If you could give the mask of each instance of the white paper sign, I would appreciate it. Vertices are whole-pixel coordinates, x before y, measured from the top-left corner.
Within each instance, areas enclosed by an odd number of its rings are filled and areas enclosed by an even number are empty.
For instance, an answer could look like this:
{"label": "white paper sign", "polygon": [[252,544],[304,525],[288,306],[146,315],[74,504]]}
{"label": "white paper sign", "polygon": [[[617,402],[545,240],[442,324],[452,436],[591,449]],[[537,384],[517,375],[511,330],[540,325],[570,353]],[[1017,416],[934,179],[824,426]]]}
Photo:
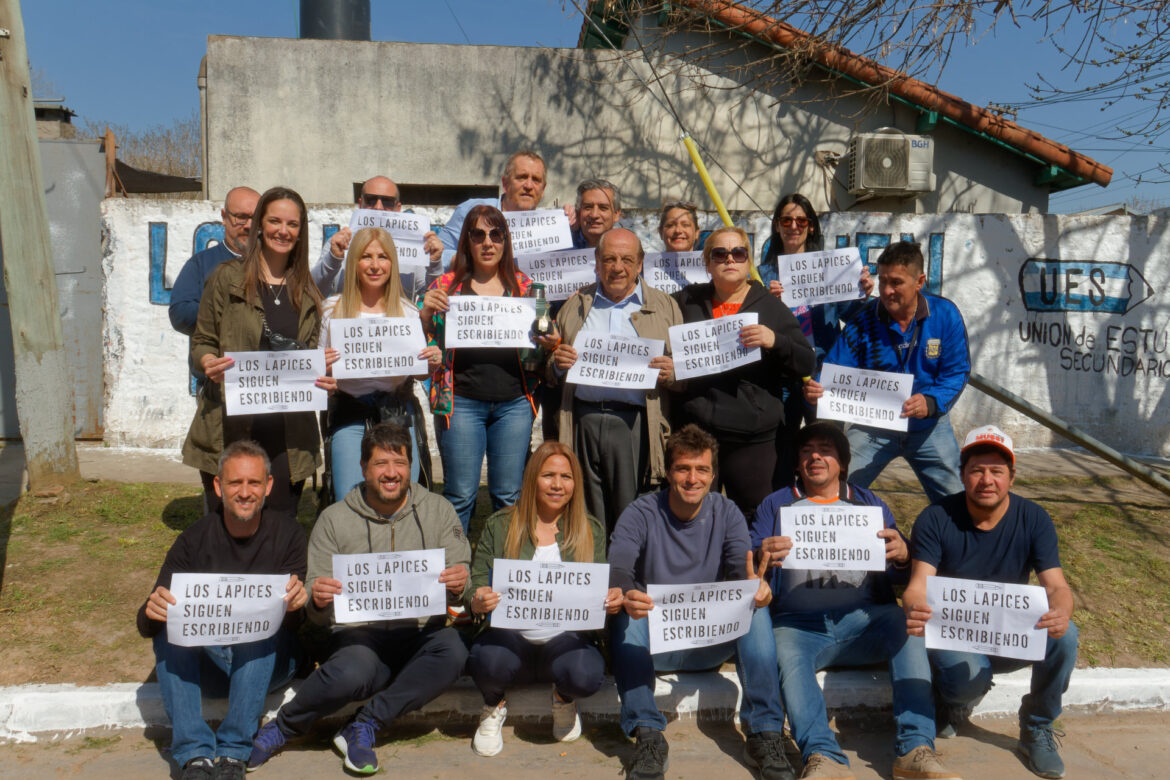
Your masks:
{"label": "white paper sign", "polygon": [[914,375],[843,367],[826,363],[822,368],[820,383],[824,388],[824,394],[817,404],[818,419],[830,419],[899,431],[907,431],[909,418],[901,417],[902,405],[911,397]]}
{"label": "white paper sign", "polygon": [[445,320],[445,344],[446,348],[474,347],[525,348],[534,346],[529,334],[535,317],[535,299],[524,297],[454,295],[449,298],[450,307]]}
{"label": "white paper sign", "polygon": [[336,319],[330,321],[330,345],[341,354],[332,367],[333,376],[338,379],[374,377],[410,376],[428,373],[427,360],[421,359],[417,356],[426,346],[420,319],[409,315],[404,317]]}
{"label": "white paper sign", "polygon": [[869,571],[882,571],[886,568],[885,553],[885,541],[876,534],[885,527],[881,507],[856,506],[837,502],[828,506],[806,505],[783,507],[781,511],[781,534],[793,540],[793,547],[783,561],[783,568],[794,569]]}
{"label": "white paper sign", "polygon": [[559,629],[567,631],[593,630],[603,628],[605,620],[604,602],[608,590],[609,564],[512,560],[497,558],[493,564],[492,590],[501,596],[498,605],[491,615],[491,627],[511,629]]}
{"label": "white paper sign", "polygon": [[426,267],[429,263],[429,257],[423,249],[425,235],[430,229],[429,220],[424,216],[407,212],[366,209],[358,209],[353,212],[349,226],[352,232],[367,227],[377,227],[386,230],[394,240],[400,266]]}
{"label": "white paper sign", "polygon": [[651,654],[709,646],[732,641],[748,632],[752,618],[753,602],[758,587],[753,580],[676,585],[647,585],[647,592],[655,606],[648,614]]}
{"label": "white paper sign", "polygon": [[566,374],[566,383],[626,389],[652,389],[656,384],[659,370],[648,366],[649,360],[664,354],[665,341],[655,339],[646,339],[602,332],[580,331],[572,344],[577,353],[577,360]]}
{"label": "white paper sign", "polygon": [[270,352],[224,352],[225,357],[231,357],[236,362],[224,373],[224,391],[227,416],[326,410],[328,405],[328,394],[326,390],[315,385],[317,378],[326,375],[324,349]]}
{"label": "white paper sign", "polygon": [[758,313],[752,312],[670,327],[669,334],[676,379],[681,380],[692,377],[719,373],[760,360],[762,355],[759,347],[745,349],[739,342],[739,332],[745,325],[758,324]]}
{"label": "white paper sign", "polygon": [[551,250],[572,248],[573,242],[568,218],[562,208],[530,211],[507,211],[503,213],[508,223],[511,235],[513,251],[515,255],[546,252]]}
{"label": "white paper sign", "polygon": [[550,301],[566,301],[574,292],[596,280],[594,248],[561,250],[536,254],[517,254],[515,258],[519,269],[531,278],[532,282],[544,284],[546,298]]}
{"label": "white paper sign", "polygon": [[1049,608],[1045,588],[1036,586],[930,576],[927,580],[927,603],[933,612],[925,627],[925,644],[928,649],[945,649],[1033,661],[1042,660],[1046,655],[1047,630],[1033,628]]}
{"label": "white paper sign", "polygon": [[710,277],[705,268],[701,251],[648,253],[644,257],[643,277],[653,287],[669,294],[693,283],[704,283],[710,281]]}
{"label": "white paper sign", "polygon": [[177,601],[167,609],[167,641],[173,645],[187,647],[231,645],[263,640],[275,635],[284,618],[286,588],[291,575],[220,574],[204,573],[173,573],[171,579],[170,591]]}
{"label": "white paper sign", "polygon": [[427,617],[446,613],[446,589],[438,578],[445,566],[445,555],[442,549],[343,555],[332,555],[333,577],[342,583],[342,593],[334,597],[334,618],[337,623],[368,622]]}
{"label": "white paper sign", "polygon": [[860,279],[862,271],[862,261],[858,247],[847,247],[838,249],[778,256],[779,282],[783,285],[782,301],[791,308],[839,301],[854,300],[860,297]]}

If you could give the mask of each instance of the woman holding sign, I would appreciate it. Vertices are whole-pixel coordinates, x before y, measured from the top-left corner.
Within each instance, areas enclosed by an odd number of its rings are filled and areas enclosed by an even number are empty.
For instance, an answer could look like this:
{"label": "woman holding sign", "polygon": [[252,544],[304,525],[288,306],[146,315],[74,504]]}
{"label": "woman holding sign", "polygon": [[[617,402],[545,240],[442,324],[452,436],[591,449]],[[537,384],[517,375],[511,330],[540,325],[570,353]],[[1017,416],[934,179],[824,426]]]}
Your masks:
{"label": "woman holding sign", "polygon": [[[781,197],[773,214],[771,235],[765,247],[764,257],[757,269],[761,279],[773,296],[780,299],[785,289],[779,279],[780,256],[820,251],[824,249],[824,239],[818,215],[807,198],[799,193],[791,193]],[[791,308],[803,332],[815,349],[818,369],[839,335],[841,322],[848,321],[858,310],[875,286],[867,267],[863,265],[859,285],[864,297],[855,302],[803,305]],[[799,379],[785,389],[786,436],[777,438],[781,444],[792,439],[806,415]],[[786,449],[777,454],[776,487],[792,485],[795,465],[792,452]]]}
{"label": "woman holding sign", "polygon": [[[395,375],[330,380],[332,392],[329,411],[330,453],[334,500],[341,502],[349,491],[363,480],[360,462],[361,440],[368,426],[383,421],[395,422],[412,431],[411,481],[418,482],[422,471],[421,460],[425,457],[429,484],[429,449],[419,407],[413,393],[413,377]],[[339,351],[332,346],[330,328],[335,320],[382,318],[419,318],[418,310],[404,295],[399,273],[398,254],[393,238],[383,228],[362,228],[353,235],[347,252],[342,291],[324,302],[320,341],[326,349],[326,360],[330,367],[341,357]],[[434,367],[440,362],[440,350],[435,346],[427,346],[417,356]]]}
{"label": "woman holding sign", "polygon": [[[534,393],[538,378],[523,371],[518,348],[482,347],[447,348],[445,320],[451,296],[526,296],[531,280],[516,267],[507,221],[499,210],[486,204],[471,208],[464,223],[450,271],[431,284],[422,301],[421,312],[429,343],[443,348],[442,361],[432,371],[430,397],[444,474],[444,496],[453,504],[466,532],[475,506],[484,456],[488,458],[488,486],[494,511],[517,503],[535,415]],[[490,323],[480,330],[490,330]]]}
{"label": "woman holding sign", "polygon": [[[580,466],[571,449],[557,441],[546,441],[536,450],[525,469],[518,505],[493,514],[486,522],[471,564],[472,612],[483,617],[492,613],[500,603],[500,593],[493,590],[492,575],[498,559],[552,562],[605,563],[605,531],[598,519],[586,514]],[[553,736],[560,741],[573,741],[582,733],[574,699],[593,695],[604,680],[604,659],[596,646],[581,632],[536,627],[525,629],[490,628],[478,638],[470,653],[469,671],[485,702],[472,746],[477,755],[494,756],[503,749],[502,727],[507,714],[505,694],[509,685],[534,681],[553,682]],[[608,588],[603,607],[608,614],[616,614],[623,604],[621,588]]]}
{"label": "woman holding sign", "polygon": [[[303,412],[226,416],[223,377],[235,362],[225,352],[311,350],[317,347],[320,324],[320,294],[310,276],[307,245],[308,212],[301,196],[291,189],[276,186],[260,196],[244,256],[221,263],[205,284],[189,359],[208,379],[200,391],[197,410],[183,447],[183,462],[201,471],[208,509],[220,506],[211,483],[225,445],[247,438],[259,443],[271,460],[274,485],[266,505],[295,512],[305,480],[315,472],[320,463],[320,438],[316,414]],[[323,388],[328,380],[322,376],[316,383]]]}
{"label": "woman holding sign", "polygon": [[[788,448],[789,441],[776,442],[784,433],[783,387],[813,372],[816,359],[792,312],[749,276],[750,251],[747,233],[738,227],[720,227],[711,233],[702,249],[705,266],[712,280],[708,283],[689,285],[675,294],[686,323],[714,320],[727,316],[756,314],[757,324],[745,324],[739,332],[739,343],[744,349],[761,348],[761,359],[728,370],[690,378],[680,400],[678,424],[695,423],[715,436],[719,444],[720,480],[728,495],[750,521],[756,507],[774,488],[773,476],[779,447]],[[685,351],[682,345],[671,345],[676,362]]]}

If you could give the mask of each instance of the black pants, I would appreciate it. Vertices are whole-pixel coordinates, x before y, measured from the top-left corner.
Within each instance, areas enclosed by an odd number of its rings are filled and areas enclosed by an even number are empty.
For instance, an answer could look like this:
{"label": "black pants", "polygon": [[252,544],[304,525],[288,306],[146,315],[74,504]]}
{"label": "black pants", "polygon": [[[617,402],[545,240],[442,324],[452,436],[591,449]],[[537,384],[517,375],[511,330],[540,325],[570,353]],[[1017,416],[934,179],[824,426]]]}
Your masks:
{"label": "black pants", "polygon": [[354,701],[371,698],[356,714],[360,717],[373,718],[385,727],[401,715],[420,708],[446,690],[459,677],[467,658],[467,651],[457,632],[451,628],[421,630],[408,626],[389,630],[363,627],[345,628],[335,633],[334,648],[329,657],[303,684],[294,699],[282,707],[277,717],[278,728],[287,736],[305,734],[315,721]]}
{"label": "black pants", "polygon": [[[719,470],[720,481],[728,497],[738,506],[750,525],[756,509],[773,490],[773,480],[777,456],[775,440],[771,439],[762,442],[748,443],[728,442],[719,438]],[[717,484],[713,489],[719,489]]]}
{"label": "black pants", "polygon": [[494,706],[504,699],[506,690],[510,685],[531,682],[553,682],[562,699],[568,701],[589,696],[599,690],[604,680],[604,661],[598,649],[578,632],[565,632],[542,644],[531,643],[523,638],[518,631],[505,629],[488,629],[474,644],[470,652],[469,671],[487,706]]}

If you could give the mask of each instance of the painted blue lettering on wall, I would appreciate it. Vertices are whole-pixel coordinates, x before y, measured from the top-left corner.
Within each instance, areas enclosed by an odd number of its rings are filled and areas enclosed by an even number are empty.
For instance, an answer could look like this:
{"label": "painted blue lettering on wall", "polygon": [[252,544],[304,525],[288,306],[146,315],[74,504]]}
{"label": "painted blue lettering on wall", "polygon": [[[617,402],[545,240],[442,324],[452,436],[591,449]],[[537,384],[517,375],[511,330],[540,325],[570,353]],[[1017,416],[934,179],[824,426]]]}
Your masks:
{"label": "painted blue lettering on wall", "polygon": [[[927,243],[926,268],[927,281],[926,286],[927,291],[933,294],[941,294],[943,259],[945,244],[944,233],[931,233]],[[835,239],[836,248],[844,248],[850,246],[858,246],[863,261],[869,266],[871,274],[877,276],[876,255],[871,258],[870,250],[886,248],[890,244],[891,238],[890,234],[867,233],[858,233],[853,244],[851,244],[849,235],[838,235]],[[913,234],[902,233],[899,240],[911,242],[915,241]]]}
{"label": "painted blue lettering on wall", "polygon": [[167,222],[151,222],[148,226],[149,252],[149,299],[152,304],[163,305],[170,305],[170,290],[165,285],[165,263],[167,248]]}
{"label": "painted blue lettering on wall", "polygon": [[[149,302],[156,305],[170,305],[171,288],[166,284],[167,241],[168,222],[150,222],[148,230],[149,242]],[[223,226],[221,222],[204,222],[197,226],[193,234],[192,247],[192,254],[205,250],[214,244],[223,241]]]}
{"label": "painted blue lettering on wall", "polygon": [[1030,258],[1020,267],[1019,284],[1026,310],[1045,312],[1081,312],[1126,313],[1152,295],[1154,291],[1138,270],[1129,264],[1112,262],[1052,260]]}

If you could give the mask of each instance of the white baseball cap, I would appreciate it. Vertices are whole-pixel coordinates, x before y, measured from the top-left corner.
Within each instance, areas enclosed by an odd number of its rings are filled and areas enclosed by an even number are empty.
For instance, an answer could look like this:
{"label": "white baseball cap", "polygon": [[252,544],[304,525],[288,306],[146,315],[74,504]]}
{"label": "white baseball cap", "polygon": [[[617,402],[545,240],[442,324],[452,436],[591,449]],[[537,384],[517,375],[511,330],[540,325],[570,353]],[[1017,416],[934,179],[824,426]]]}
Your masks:
{"label": "white baseball cap", "polygon": [[999,449],[1007,456],[1010,464],[1014,467],[1015,459],[1012,438],[993,425],[987,425],[971,430],[967,435],[961,449],[961,453],[976,445],[990,445]]}

